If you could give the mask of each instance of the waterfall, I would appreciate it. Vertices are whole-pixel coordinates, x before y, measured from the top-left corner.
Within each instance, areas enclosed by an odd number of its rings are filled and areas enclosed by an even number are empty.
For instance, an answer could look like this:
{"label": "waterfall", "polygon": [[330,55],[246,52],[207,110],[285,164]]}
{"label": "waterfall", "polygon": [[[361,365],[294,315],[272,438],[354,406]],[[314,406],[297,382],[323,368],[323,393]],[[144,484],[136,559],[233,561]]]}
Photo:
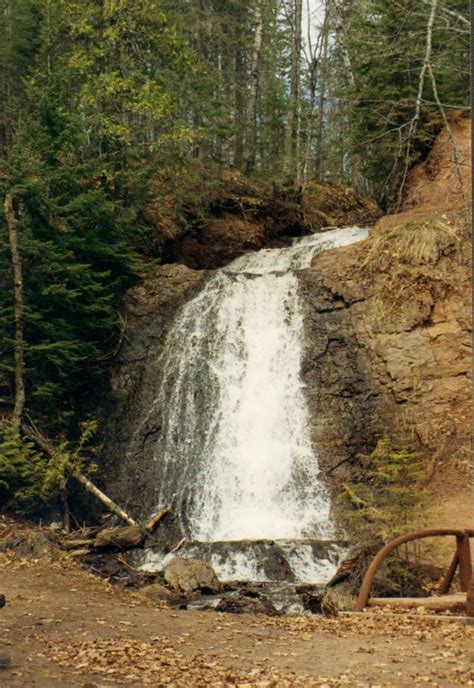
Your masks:
{"label": "waterfall", "polygon": [[368,235],[366,230],[353,226],[299,239],[290,248],[263,250],[241,256],[229,265],[215,272],[198,294],[178,312],[163,348],[156,394],[150,413],[158,414],[161,431],[155,447],[157,506],[169,504],[179,516],[184,532],[189,539],[210,542],[222,541],[327,538],[333,535],[328,491],[320,477],[317,454],[311,442],[309,416],[301,373],[303,354],[303,316],[298,290],[298,271],[309,266],[316,252],[362,240]]}

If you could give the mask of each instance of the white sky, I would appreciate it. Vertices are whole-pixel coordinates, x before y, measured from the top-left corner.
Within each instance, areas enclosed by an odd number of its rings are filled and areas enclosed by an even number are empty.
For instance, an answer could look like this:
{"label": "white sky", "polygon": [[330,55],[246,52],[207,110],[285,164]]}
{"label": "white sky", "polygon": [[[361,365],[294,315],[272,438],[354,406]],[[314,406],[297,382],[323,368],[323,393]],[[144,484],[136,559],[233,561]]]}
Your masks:
{"label": "white sky", "polygon": [[313,46],[316,41],[318,30],[318,25],[322,22],[323,16],[324,0],[303,0],[302,30],[304,43],[308,44],[308,26],[310,29],[311,39]]}

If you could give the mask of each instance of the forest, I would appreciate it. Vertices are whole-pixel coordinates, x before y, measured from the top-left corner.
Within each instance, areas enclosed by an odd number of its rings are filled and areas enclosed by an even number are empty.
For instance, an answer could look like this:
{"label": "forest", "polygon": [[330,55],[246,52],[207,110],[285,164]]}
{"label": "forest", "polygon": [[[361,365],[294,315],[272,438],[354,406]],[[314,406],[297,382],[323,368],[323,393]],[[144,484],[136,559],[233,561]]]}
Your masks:
{"label": "forest", "polygon": [[[351,186],[373,198],[384,210],[397,208],[409,168],[425,155],[449,111],[469,106],[469,20],[466,0],[329,0],[319,3],[278,0],[175,1],[157,0],[2,0],[0,63],[0,187],[3,207],[10,208],[15,237],[8,233],[7,213],[1,216],[0,381],[5,448],[11,445],[8,424],[28,417],[49,436],[78,441],[80,424],[91,414],[91,396],[99,391],[120,335],[120,303],[124,292],[149,265],[161,260],[162,236],[146,219],[146,202],[180,190],[173,202],[177,207],[196,202],[220,181],[224,170],[236,169],[262,184],[300,187],[314,177]],[[2,459],[0,480],[10,485],[2,497],[10,500],[16,490],[29,489],[23,482],[21,465],[6,465]],[[21,293],[15,297],[15,284],[21,279]]]}

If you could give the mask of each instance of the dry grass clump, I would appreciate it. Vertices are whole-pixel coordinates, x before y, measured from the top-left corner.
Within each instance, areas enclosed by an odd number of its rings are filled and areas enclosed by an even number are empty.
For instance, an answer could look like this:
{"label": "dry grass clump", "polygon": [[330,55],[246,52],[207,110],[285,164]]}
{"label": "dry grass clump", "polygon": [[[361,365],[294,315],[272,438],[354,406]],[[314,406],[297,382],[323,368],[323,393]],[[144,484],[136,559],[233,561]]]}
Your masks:
{"label": "dry grass clump", "polygon": [[436,266],[444,255],[453,257],[460,252],[463,234],[459,227],[447,220],[437,216],[414,221],[385,230],[372,236],[369,240],[369,250],[361,266],[372,271],[387,271],[396,264],[403,264],[413,266],[419,265]]}
{"label": "dry grass clump", "polygon": [[403,315],[407,326],[413,327],[416,323],[426,321],[434,304],[445,298],[448,293],[461,287],[470,272],[471,251],[470,232],[470,217],[463,211],[455,211],[447,214],[430,216],[382,230],[372,235],[365,244],[366,252],[359,265],[362,279],[379,275],[377,292],[374,298],[372,315],[374,320],[399,320]]}

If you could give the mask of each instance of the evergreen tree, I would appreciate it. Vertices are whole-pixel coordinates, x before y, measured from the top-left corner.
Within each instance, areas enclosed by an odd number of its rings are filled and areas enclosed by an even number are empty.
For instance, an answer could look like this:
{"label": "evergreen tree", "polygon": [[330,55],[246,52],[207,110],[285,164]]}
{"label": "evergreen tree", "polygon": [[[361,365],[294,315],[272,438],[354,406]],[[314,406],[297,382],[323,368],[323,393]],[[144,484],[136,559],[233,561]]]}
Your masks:
{"label": "evergreen tree", "polygon": [[[185,117],[180,115],[181,82],[178,73],[188,71],[188,56],[175,26],[157,2],[85,2],[38,0],[35,12],[37,48],[28,71],[23,65],[22,95],[9,102],[8,117],[12,124],[0,175],[0,191],[13,197],[24,284],[24,372],[28,412],[51,433],[74,429],[93,388],[99,390],[105,371],[103,359],[118,341],[121,297],[137,269],[137,240],[146,229],[141,218],[149,181],[157,165],[168,161],[173,146],[178,157],[186,135]],[[6,220],[0,221],[0,261],[3,286],[1,297],[2,385],[7,395],[12,385],[14,338],[14,312],[11,261]],[[19,68],[17,56],[22,56],[23,34],[11,33],[11,46],[2,56],[10,73]],[[19,13],[23,8],[22,2],[14,8]]]}
{"label": "evergreen tree", "polygon": [[[423,70],[428,64],[432,67],[442,105],[446,108],[469,106],[469,33],[466,25],[469,6],[462,0],[448,0],[440,7],[430,1],[406,0],[391,4],[380,0],[354,0],[345,5],[343,32],[337,13],[333,21],[335,40],[331,57],[336,72],[346,76],[346,84],[339,79],[339,92],[335,95],[343,101],[346,117],[342,116],[339,125],[346,129],[344,149],[352,159],[352,169],[358,164],[361,173],[371,184],[362,191],[373,188],[375,195],[385,207],[396,204],[398,192],[407,169],[426,155],[443,120],[440,106],[435,101],[431,79]],[[349,181],[358,182],[352,171]],[[430,28],[430,15],[433,8],[433,24]],[[416,117],[416,127],[411,126]]]}

